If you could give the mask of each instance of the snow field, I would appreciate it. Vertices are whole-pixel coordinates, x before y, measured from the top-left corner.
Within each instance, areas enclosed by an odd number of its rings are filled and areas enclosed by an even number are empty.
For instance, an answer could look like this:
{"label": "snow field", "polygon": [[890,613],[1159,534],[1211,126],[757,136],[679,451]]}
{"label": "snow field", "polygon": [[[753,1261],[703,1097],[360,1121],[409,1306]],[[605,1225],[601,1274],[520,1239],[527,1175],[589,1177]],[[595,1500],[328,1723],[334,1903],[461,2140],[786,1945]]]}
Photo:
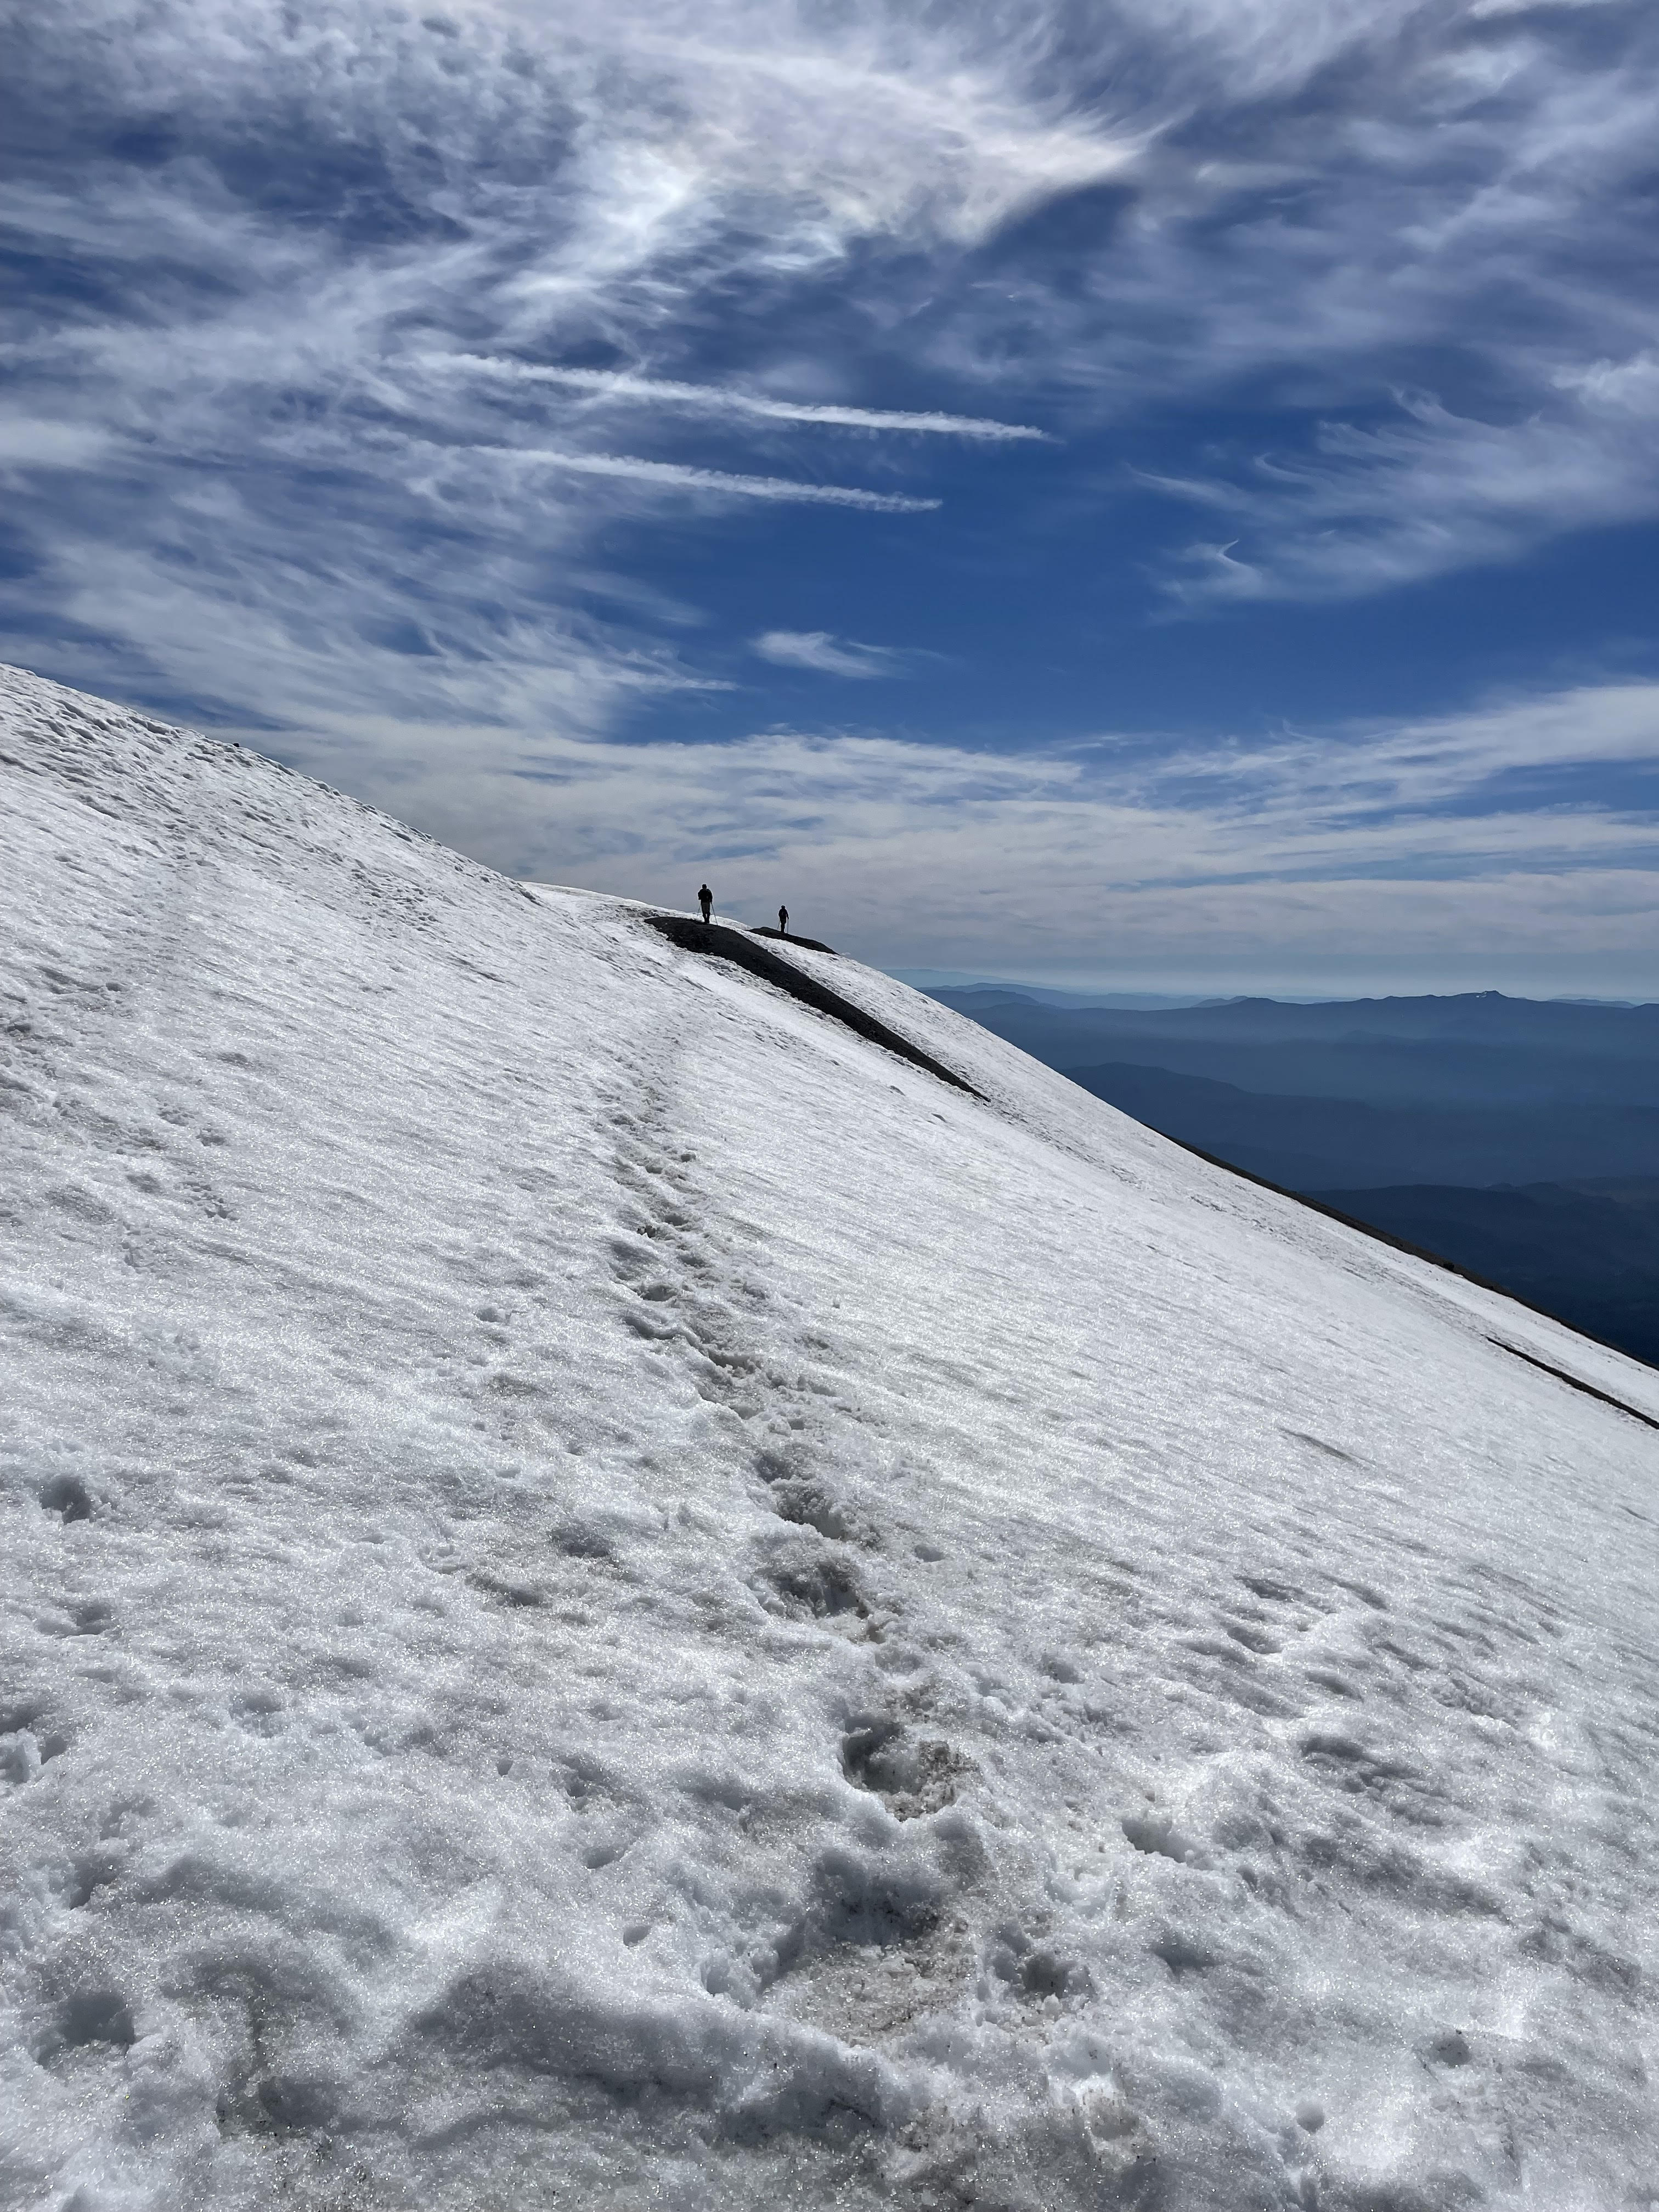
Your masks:
{"label": "snow field", "polygon": [[626,902],[516,885],[271,764],[8,671],[3,706],[3,1504],[6,1550],[1,2201],[21,2207],[730,2205],[1618,2208],[1659,2203],[1654,2065],[1655,1435],[1491,1344],[1495,1335],[1654,1414],[1659,1383],[1615,1353],[1194,1160],[935,1005],[848,961],[789,955],[975,1083],[972,1100],[746,975],[667,945]]}

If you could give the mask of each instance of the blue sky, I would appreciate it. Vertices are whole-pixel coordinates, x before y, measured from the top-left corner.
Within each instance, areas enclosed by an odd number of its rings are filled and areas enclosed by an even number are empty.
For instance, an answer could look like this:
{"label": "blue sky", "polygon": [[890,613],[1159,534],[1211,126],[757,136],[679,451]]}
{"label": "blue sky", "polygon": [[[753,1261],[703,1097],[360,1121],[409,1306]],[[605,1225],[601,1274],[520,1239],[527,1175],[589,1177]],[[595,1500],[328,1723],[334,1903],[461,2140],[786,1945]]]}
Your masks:
{"label": "blue sky", "polygon": [[471,0],[426,12],[360,0],[61,0],[9,21],[0,240],[9,260],[0,414],[0,656],[253,743],[513,872],[685,903],[706,874],[726,908],[756,920],[787,898],[798,926],[883,963],[1172,989],[1474,988],[1659,996],[1659,17],[1627,0],[1089,0],[1089,4],[790,6],[786,0]]}

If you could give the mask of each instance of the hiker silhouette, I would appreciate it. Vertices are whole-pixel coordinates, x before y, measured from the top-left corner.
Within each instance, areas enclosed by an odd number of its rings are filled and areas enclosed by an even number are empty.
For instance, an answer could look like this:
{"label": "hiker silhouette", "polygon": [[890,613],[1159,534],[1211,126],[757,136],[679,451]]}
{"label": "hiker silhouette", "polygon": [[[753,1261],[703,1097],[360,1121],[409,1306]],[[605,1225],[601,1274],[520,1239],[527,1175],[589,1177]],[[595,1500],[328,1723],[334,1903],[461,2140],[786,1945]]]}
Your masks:
{"label": "hiker silhouette", "polygon": [[703,921],[706,926],[710,921],[713,902],[713,893],[706,883],[700,889],[697,895]]}
{"label": "hiker silhouette", "polygon": [[788,910],[786,906],[781,906],[778,911],[780,935],[787,935]]}

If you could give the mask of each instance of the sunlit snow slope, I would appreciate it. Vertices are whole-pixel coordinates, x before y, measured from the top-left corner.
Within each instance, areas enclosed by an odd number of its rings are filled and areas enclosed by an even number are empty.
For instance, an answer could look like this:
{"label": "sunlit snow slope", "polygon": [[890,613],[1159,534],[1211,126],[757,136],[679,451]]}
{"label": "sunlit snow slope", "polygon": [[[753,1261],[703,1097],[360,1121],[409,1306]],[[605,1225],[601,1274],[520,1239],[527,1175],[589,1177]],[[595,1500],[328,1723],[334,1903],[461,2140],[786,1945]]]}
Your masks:
{"label": "sunlit snow slope", "polygon": [[1654,1787],[1659,1433],[1488,1341],[1495,1336],[1654,1415],[1659,1376],[1552,1323],[1194,1160],[948,1012],[848,961],[793,956],[976,1085],[969,1097],[748,975],[668,944],[625,902],[518,886],[276,766],[13,672],[3,677],[0,1340],[4,1403],[3,2203],[62,2212],[222,2208],[859,2207],[1624,2208],[1659,2203]]}

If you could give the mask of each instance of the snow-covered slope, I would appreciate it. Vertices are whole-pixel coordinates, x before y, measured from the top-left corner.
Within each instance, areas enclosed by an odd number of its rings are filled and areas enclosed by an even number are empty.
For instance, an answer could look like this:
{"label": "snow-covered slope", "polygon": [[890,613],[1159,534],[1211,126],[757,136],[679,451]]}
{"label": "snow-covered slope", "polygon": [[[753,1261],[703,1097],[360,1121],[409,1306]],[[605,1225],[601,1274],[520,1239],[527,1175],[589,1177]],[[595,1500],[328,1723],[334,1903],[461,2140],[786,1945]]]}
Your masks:
{"label": "snow-covered slope", "polygon": [[851,963],[793,956],[975,1085],[966,1096],[750,976],[665,943],[627,902],[516,885],[271,764],[11,672],[3,683],[3,1152],[4,1849],[2,2201],[31,2208],[782,2206],[1619,2208],[1659,2203],[1654,1789],[1658,1433],[1490,1340],[1659,1416],[1659,1377],[1549,1322],[1194,1160],[943,1009]]}

